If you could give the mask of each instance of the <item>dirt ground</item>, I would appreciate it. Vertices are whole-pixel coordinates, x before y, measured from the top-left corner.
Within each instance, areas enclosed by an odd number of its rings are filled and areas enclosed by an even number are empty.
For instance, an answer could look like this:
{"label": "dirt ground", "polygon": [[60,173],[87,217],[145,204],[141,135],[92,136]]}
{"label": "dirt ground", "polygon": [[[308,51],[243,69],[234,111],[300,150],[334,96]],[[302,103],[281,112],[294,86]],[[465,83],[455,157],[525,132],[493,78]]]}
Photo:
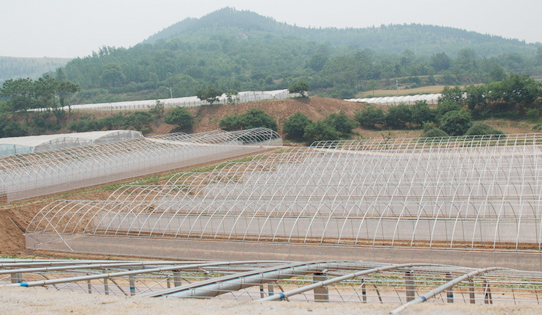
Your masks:
{"label": "dirt ground", "polygon": [[[346,304],[324,303],[266,302],[239,302],[227,300],[183,300],[159,298],[122,297],[114,296],[90,295],[81,293],[48,291],[29,288],[18,288],[0,287],[0,313],[4,315],[17,315],[22,313],[37,314],[128,314],[132,315],[145,314],[176,314],[205,315],[209,314],[232,315],[251,314],[249,315],[268,314],[296,315],[300,314],[321,315],[379,314],[387,314],[399,305],[387,304],[382,305],[374,304],[365,305],[353,303]],[[405,315],[452,314],[538,314],[542,313],[542,307],[479,305],[474,306],[457,304],[453,305],[443,305],[427,303],[413,306],[400,313]]]}

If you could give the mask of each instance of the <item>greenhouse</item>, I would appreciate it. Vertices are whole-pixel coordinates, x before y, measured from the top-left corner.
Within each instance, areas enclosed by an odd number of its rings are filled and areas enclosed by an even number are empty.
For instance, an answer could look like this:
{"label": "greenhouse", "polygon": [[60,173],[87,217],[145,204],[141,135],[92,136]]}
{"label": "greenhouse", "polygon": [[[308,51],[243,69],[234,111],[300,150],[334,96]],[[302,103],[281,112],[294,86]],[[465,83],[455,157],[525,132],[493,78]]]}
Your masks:
{"label": "greenhouse", "polygon": [[17,155],[0,158],[0,191],[5,202],[24,199],[133,178],[146,175],[243,155],[263,151],[282,144],[281,138],[272,130],[261,128],[234,132],[215,131],[193,134],[173,134],[151,137],[127,138],[121,141],[109,142],[107,136],[96,139],[93,145],[50,151]]}
{"label": "greenhouse", "polygon": [[142,256],[180,258],[235,259],[241,251],[246,259],[285,259],[290,260],[359,259],[360,254],[377,261],[409,262],[414,261],[463,265],[475,267],[491,265],[528,270],[540,270],[542,262],[542,135],[522,135],[317,142],[309,148],[295,148],[259,156],[247,161],[219,165],[213,171],[190,174],[182,173],[160,186],[124,186],[102,201],[61,200],[53,202],[40,211],[29,225],[26,236],[28,248],[108,254],[129,254]]}
{"label": "greenhouse", "polygon": [[104,144],[134,139],[142,137],[141,132],[129,130],[110,130],[108,131],[98,131],[77,133],[46,135],[20,137],[0,138],[0,157],[15,155],[50,151],[96,144]]}
{"label": "greenhouse", "polygon": [[438,100],[441,95],[440,93],[436,94],[427,94],[413,95],[399,96],[377,97],[368,98],[352,99],[348,99],[345,101],[356,102],[360,102],[378,105],[397,105],[401,104],[412,105],[419,101],[423,101],[430,105],[434,105],[438,103]]}

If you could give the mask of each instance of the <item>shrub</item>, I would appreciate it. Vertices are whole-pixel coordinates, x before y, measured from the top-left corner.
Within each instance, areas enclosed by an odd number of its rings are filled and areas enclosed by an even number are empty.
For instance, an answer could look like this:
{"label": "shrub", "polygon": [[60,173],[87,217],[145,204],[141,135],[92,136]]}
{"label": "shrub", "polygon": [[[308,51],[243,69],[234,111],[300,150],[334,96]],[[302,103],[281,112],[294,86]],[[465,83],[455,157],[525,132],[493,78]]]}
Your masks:
{"label": "shrub", "polygon": [[360,123],[360,125],[366,128],[370,128],[375,129],[383,127],[385,124],[385,120],[386,116],[381,108],[377,108],[373,106],[370,106],[365,108],[360,111],[355,112],[355,116],[356,120]]}
{"label": "shrub", "polygon": [[307,96],[306,92],[309,90],[310,86],[306,81],[298,81],[290,86],[288,89],[289,93],[299,93],[301,97],[307,97]]}
{"label": "shrub", "polygon": [[463,110],[453,111],[448,112],[441,117],[439,127],[445,132],[452,136],[457,136],[464,135],[466,132],[472,125],[470,113]]}
{"label": "shrub", "polygon": [[341,133],[328,124],[324,120],[320,120],[310,124],[306,126],[304,133],[304,138],[307,142],[311,143],[315,141],[330,140],[339,140],[341,137]]}
{"label": "shrub", "polygon": [[424,101],[418,101],[413,105],[412,105],[410,109],[411,113],[411,119],[410,128],[418,128],[422,127],[424,123],[431,122],[436,122],[436,114],[434,110],[430,109],[428,104]]}
{"label": "shrub", "polygon": [[440,129],[435,127],[433,127],[424,131],[421,137],[448,137],[449,135],[447,133]]}
{"label": "shrub", "polygon": [[304,134],[305,127],[313,122],[305,115],[301,113],[297,113],[289,117],[284,123],[283,126],[283,131],[287,136],[288,138],[295,139],[302,139]]}
{"label": "shrub", "polygon": [[343,110],[338,113],[339,114],[333,113],[326,117],[324,121],[326,123],[337,131],[341,132],[342,134],[347,135],[352,133],[352,129],[356,128],[359,124],[354,120],[350,119]]}
{"label": "shrub", "polygon": [[500,135],[504,134],[503,132],[495,128],[484,123],[477,123],[470,127],[465,134],[466,135]]}
{"label": "shrub", "polygon": [[193,123],[193,115],[184,108],[182,107],[176,107],[167,114],[165,115],[164,120],[167,124],[176,125],[179,129],[184,130],[191,130]]}
{"label": "shrub", "polygon": [[411,110],[409,106],[402,104],[396,106],[390,107],[386,116],[386,123],[389,127],[397,129],[405,129],[409,126],[411,119]]}
{"label": "shrub", "polygon": [[140,111],[136,111],[127,117],[127,121],[130,122],[130,126],[133,127],[137,130],[141,131],[144,133],[148,132],[152,129],[150,125],[154,120],[151,114],[147,112]]}
{"label": "shrub", "polygon": [[226,117],[219,122],[219,126],[223,129],[227,131],[239,130],[256,128],[263,127],[271,129],[277,132],[278,126],[275,119],[270,115],[259,109],[252,109],[241,115],[231,115]]}
{"label": "shrub", "polygon": [[436,113],[439,118],[448,112],[453,111],[458,111],[462,109],[461,105],[455,102],[451,101],[446,101],[442,102],[439,102],[439,103],[436,109]]}

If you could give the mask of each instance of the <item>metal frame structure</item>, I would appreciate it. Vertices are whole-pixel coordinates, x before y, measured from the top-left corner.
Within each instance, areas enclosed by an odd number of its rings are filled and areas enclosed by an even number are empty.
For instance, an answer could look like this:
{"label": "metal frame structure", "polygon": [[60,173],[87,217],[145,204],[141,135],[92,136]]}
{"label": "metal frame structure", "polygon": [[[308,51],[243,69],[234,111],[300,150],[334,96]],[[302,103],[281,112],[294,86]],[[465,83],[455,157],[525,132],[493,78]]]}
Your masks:
{"label": "metal frame structure", "polygon": [[[539,305],[542,291],[542,273],[492,267],[480,269],[422,263],[395,264],[355,261],[327,261],[307,262],[273,261],[155,261],[68,260],[24,260],[0,259],[0,286],[13,286],[43,288],[62,291],[73,291],[94,294],[150,297],[216,299],[234,300],[328,302],[333,303],[390,304],[391,314],[398,313],[413,304],[429,301],[439,304],[459,303],[464,304]],[[391,309],[398,304],[402,306]]]}
{"label": "metal frame structure", "polygon": [[[399,255],[407,261],[419,256],[422,261],[480,266],[493,262],[500,266],[540,271],[542,256],[542,134],[520,135],[475,137],[317,142],[309,148],[299,148],[257,157],[245,162],[222,164],[211,172],[179,175],[163,186],[124,186],[103,201],[55,201],[38,213],[26,230],[28,248],[108,253],[125,253],[122,248],[128,248],[135,255],[162,257],[166,251],[174,258],[202,257],[201,249],[208,259],[228,259],[221,255],[229,249],[230,255],[250,245],[256,257],[268,259],[354,259],[361,249],[372,249],[371,253],[390,256],[372,256],[382,262]],[[186,257],[190,246],[194,246],[193,256]],[[316,251],[320,256],[309,256]]]}
{"label": "metal frame structure", "polygon": [[7,202],[117,181],[198,164],[264,151],[269,148],[282,145],[282,140],[276,132],[263,128],[231,132],[215,131],[193,134],[176,134],[134,139],[110,143],[21,155],[0,158],[0,193]]}

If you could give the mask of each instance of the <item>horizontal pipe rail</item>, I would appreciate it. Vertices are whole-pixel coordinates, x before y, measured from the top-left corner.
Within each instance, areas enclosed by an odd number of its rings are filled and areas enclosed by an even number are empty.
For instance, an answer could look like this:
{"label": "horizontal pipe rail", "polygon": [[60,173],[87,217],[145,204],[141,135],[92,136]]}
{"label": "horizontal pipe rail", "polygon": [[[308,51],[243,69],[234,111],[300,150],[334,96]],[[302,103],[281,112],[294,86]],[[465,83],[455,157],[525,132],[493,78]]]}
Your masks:
{"label": "horizontal pipe rail", "polygon": [[402,268],[426,266],[438,266],[435,264],[427,264],[419,263],[421,264],[412,263],[410,264],[404,264],[392,265],[370,269],[353,273],[338,277],[322,281],[309,285],[296,289],[295,289],[260,299],[257,301],[273,301],[286,298],[295,295],[321,287],[331,284],[365,275],[378,272]]}
{"label": "horizontal pipe rail", "polygon": [[505,269],[498,267],[490,267],[476,270],[463,275],[452,280],[427,293],[424,295],[420,296],[413,300],[404,304],[397,308],[391,311],[390,314],[396,314],[402,311],[411,305],[422,303],[433,297],[438,294],[448,289],[465,280],[484,273],[491,271]]}

